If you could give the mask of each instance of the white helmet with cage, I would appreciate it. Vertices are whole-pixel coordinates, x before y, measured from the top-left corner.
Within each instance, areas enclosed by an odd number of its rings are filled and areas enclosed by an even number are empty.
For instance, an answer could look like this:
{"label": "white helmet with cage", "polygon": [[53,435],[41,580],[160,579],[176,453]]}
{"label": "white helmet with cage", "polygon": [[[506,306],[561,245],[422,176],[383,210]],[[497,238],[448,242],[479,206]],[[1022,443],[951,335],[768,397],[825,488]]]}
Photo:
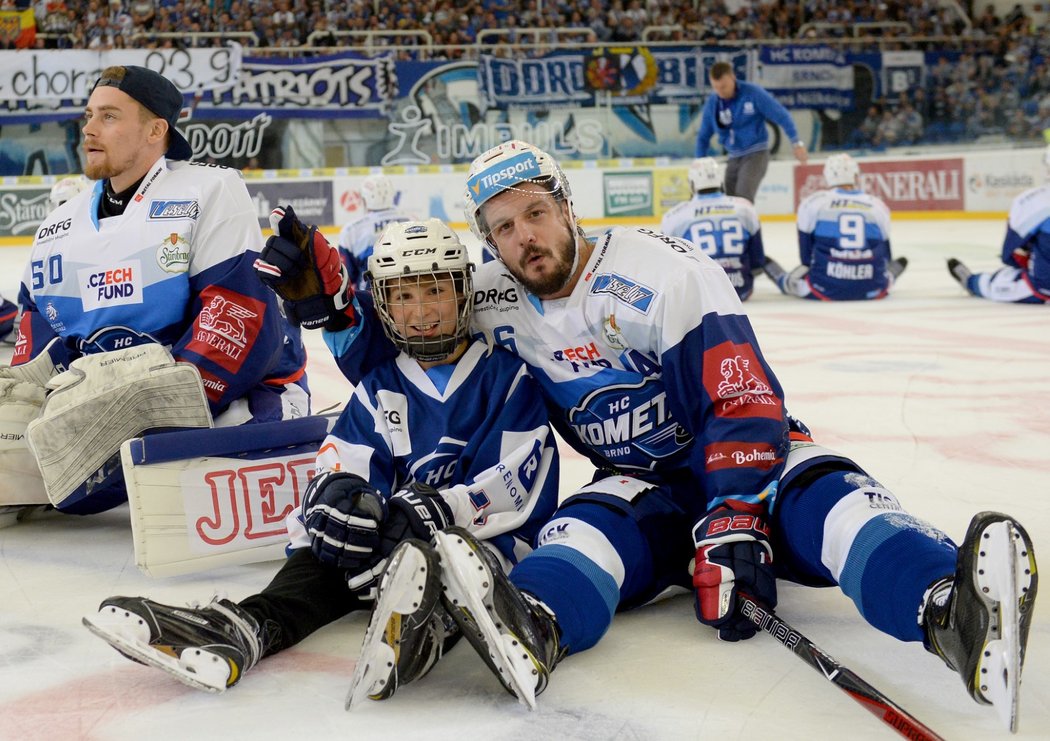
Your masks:
{"label": "white helmet with cage", "polygon": [[83,175],[78,175],[63,178],[55,183],[50,192],[49,199],[50,211],[54,210],[64,203],[70,200],[84,190],[90,187],[89,181]]}
{"label": "white helmet with cage", "polygon": [[688,171],[688,177],[691,188],[695,192],[723,188],[723,176],[718,162],[713,157],[705,157],[693,160]]}
{"label": "white helmet with cage", "polygon": [[[452,353],[460,342],[468,337],[474,297],[471,273],[475,268],[457,234],[439,219],[433,218],[424,221],[395,222],[389,225],[375,243],[365,276],[371,288],[376,308],[387,336],[397,347],[416,359],[428,362],[444,360]],[[390,289],[427,285],[430,281],[452,279],[461,300],[455,327],[431,337],[405,337],[390,313],[392,297],[395,301],[397,292]]]}
{"label": "white helmet with cage", "polygon": [[824,179],[828,187],[856,185],[860,171],[857,163],[849,154],[839,153],[828,157],[823,170]]}
{"label": "white helmet with cage", "polygon": [[392,208],[395,203],[396,190],[390,178],[381,174],[367,176],[361,185],[360,192],[367,210],[374,211]]}

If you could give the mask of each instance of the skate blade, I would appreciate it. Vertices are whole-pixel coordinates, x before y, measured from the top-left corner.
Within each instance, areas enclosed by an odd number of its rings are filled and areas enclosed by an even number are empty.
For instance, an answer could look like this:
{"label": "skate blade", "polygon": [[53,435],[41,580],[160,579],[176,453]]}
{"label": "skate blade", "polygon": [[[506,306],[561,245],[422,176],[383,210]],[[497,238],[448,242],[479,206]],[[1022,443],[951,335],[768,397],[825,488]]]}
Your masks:
{"label": "skate blade", "polygon": [[82,623],[92,632],[127,657],[170,674],[179,681],[192,688],[212,693],[220,693],[226,691],[228,679],[235,670],[224,657],[201,649],[186,649],[179,658],[150,646],[135,635],[136,631],[108,620],[101,620],[96,616],[82,618]]}
{"label": "skate blade", "polygon": [[382,578],[381,595],[370,619],[345,702],[345,710],[350,711],[366,698],[380,700],[390,696],[394,691],[382,696],[395,673],[398,657],[393,647],[383,641],[388,624],[395,616],[411,614],[420,608],[420,597],[423,593],[427,578],[427,560],[417,548],[404,547],[392,557]]}
{"label": "skate blade", "polygon": [[436,547],[442,559],[442,580],[448,599],[454,603],[453,609],[466,612],[471,622],[482,635],[489,657],[514,695],[531,710],[536,709],[535,688],[535,667],[531,659],[524,653],[520,641],[512,635],[504,634],[497,628],[483,598],[491,596],[493,586],[484,568],[478,568],[480,557],[461,539],[454,535],[440,531],[434,535]]}
{"label": "skate blade", "polygon": [[978,570],[977,583],[988,599],[996,603],[999,620],[999,639],[988,641],[978,665],[978,684],[982,694],[994,707],[1002,722],[1012,733],[1016,733],[1019,719],[1019,691],[1021,672],[1020,604],[1031,586],[1032,568],[1026,568],[1030,563],[1021,537],[1010,521],[999,521],[989,525],[982,533],[981,552],[977,562]]}

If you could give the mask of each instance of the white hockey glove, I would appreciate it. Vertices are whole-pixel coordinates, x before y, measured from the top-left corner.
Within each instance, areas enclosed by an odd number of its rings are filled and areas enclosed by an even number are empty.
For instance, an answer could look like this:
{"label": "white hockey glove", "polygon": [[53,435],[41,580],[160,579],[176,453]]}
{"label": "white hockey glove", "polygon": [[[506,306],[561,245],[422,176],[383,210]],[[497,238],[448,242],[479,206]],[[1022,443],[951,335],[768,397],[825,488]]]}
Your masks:
{"label": "white hockey glove", "polygon": [[27,443],[37,458],[49,499],[57,507],[114,455],[124,441],[150,430],[211,427],[212,421],[199,371],[192,364],[177,362],[165,348],[156,344],[146,344],[120,350],[84,356],[73,361],[69,370],[52,378],[46,386],[51,389],[39,417],[28,424]]}

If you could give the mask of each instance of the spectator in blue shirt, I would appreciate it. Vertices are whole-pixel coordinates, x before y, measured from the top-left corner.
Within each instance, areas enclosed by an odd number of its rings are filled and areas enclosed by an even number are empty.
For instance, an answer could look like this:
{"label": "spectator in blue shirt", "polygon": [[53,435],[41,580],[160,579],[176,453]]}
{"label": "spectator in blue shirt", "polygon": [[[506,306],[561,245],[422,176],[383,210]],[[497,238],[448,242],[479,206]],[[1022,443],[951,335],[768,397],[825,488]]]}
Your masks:
{"label": "spectator in blue shirt", "polygon": [[736,80],[731,64],[717,61],[711,68],[710,80],[713,91],[704,105],[695,156],[700,159],[712,154],[709,147],[711,137],[717,129],[720,142],[729,155],[724,181],[725,193],[742,197],[754,202],[759,185],[767,170],[770,157],[767,121],[771,121],[782,128],[792,143],[796,159],[804,165],[807,160],[807,150],[787,110],[759,85]]}

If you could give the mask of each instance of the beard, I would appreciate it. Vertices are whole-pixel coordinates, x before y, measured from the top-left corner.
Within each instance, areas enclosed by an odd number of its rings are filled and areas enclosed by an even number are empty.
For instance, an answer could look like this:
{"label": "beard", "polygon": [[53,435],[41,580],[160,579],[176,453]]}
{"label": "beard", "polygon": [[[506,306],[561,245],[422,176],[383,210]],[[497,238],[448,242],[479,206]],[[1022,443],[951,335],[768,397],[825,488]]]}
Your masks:
{"label": "beard", "polygon": [[[566,286],[572,275],[576,244],[575,236],[569,231],[563,241],[551,248],[534,246],[522,255],[517,266],[508,266],[511,272],[524,288],[534,295],[541,298],[557,293]],[[556,261],[551,269],[538,277],[530,278],[526,274],[528,260],[537,255],[554,256]]]}

